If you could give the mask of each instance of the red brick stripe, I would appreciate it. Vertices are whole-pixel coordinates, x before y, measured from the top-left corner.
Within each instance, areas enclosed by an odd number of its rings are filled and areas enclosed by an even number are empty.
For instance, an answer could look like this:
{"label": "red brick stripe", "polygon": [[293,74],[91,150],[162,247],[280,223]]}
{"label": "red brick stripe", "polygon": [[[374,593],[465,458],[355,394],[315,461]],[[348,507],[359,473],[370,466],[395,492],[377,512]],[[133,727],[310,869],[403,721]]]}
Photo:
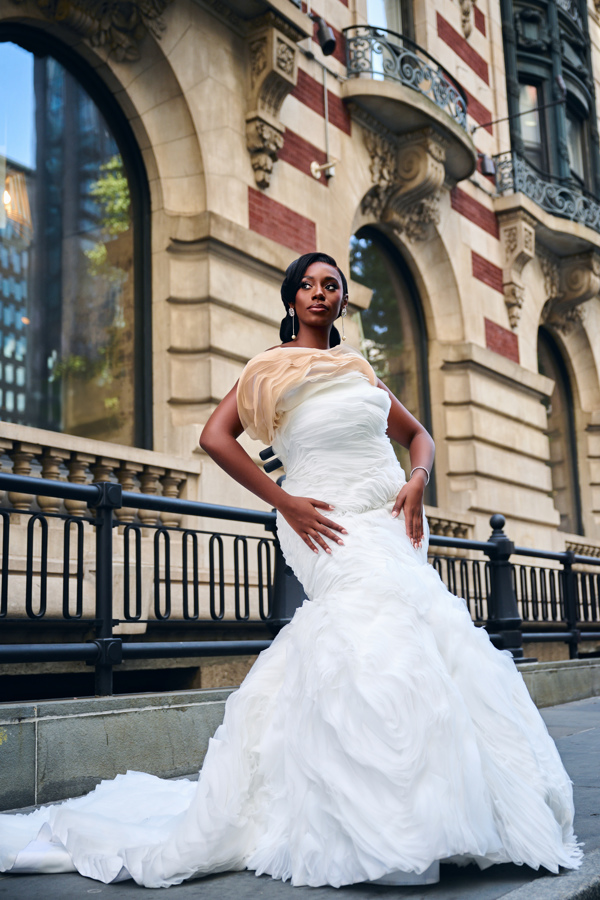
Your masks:
{"label": "red brick stripe", "polygon": [[[324,117],[323,86],[301,69],[298,72],[298,82],[291,95],[320,115]],[[347,134],[351,133],[350,117],[340,97],[335,95],[328,91],[329,122]]]}
{"label": "red brick stripe", "polygon": [[481,10],[476,6],[473,7],[474,17],[474,23],[476,28],[486,37],[486,26],[485,17]]}
{"label": "red brick stripe", "polygon": [[485,325],[486,347],[499,354],[519,364],[519,348],[517,335],[505,328],[487,318],[484,318]]}
{"label": "red brick stripe", "polygon": [[471,250],[472,260],[472,275],[479,280],[503,294],[502,277],[502,270],[497,266],[475,252]]}
{"label": "red brick stripe", "polygon": [[438,11],[437,16],[437,28],[438,36],[487,84],[489,84],[489,77],[488,66],[486,62],[450,24],[447,20],[442,17]]}
{"label": "red brick stripe", "polygon": [[451,192],[451,202],[452,208],[465,217],[490,234],[499,240],[499,232],[497,219],[494,212],[473,198],[459,187],[455,187]]}
{"label": "red brick stripe", "polygon": [[[291,130],[286,129],[284,140],[284,145],[278,156],[280,160],[284,160],[304,173],[312,177],[310,170],[310,162],[317,161],[320,165],[326,162],[326,153]],[[323,174],[318,183],[328,187],[328,180]]]}
{"label": "red brick stripe", "polygon": [[[489,110],[475,97],[464,88],[463,89],[467,99],[468,107],[468,114],[479,124],[489,123],[493,117]],[[493,134],[493,126],[486,124],[485,129],[491,134]]]}
{"label": "red brick stripe", "polygon": [[315,223],[253,188],[248,187],[249,225],[250,229],[284,246],[288,247],[301,254],[316,250],[316,228]]}

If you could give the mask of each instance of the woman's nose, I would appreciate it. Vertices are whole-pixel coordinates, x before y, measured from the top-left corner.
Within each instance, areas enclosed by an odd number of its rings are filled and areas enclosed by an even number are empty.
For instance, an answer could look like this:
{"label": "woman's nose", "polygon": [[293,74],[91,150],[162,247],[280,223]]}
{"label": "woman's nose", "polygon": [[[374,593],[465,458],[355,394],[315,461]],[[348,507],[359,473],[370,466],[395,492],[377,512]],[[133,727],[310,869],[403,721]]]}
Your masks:
{"label": "woman's nose", "polygon": [[313,298],[320,297],[324,297],[324,293],[322,287],[319,285],[315,285],[313,292]]}

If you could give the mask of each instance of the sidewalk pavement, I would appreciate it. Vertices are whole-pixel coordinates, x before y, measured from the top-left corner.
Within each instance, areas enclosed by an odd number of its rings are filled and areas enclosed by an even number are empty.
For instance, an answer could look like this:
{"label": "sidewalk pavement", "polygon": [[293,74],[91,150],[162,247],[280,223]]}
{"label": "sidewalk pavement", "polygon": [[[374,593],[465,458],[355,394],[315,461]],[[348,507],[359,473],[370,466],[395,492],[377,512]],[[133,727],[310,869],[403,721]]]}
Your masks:
{"label": "sidewalk pavement", "polygon": [[[442,866],[440,883],[429,887],[405,888],[361,884],[343,888],[295,888],[266,876],[258,878],[251,872],[229,873],[210,877],[170,888],[166,900],[301,900],[403,900],[575,900],[600,900],[600,697],[548,708],[541,711],[574,784],[576,814],[575,829],[579,839],[584,842],[585,861],[579,870],[554,876],[511,865],[494,866],[482,872],[475,865],[464,868],[448,865]],[[75,874],[40,876],[0,876],[0,900],[75,900],[102,895],[101,900],[149,900],[149,892],[130,881],[112,885],[104,885]]]}

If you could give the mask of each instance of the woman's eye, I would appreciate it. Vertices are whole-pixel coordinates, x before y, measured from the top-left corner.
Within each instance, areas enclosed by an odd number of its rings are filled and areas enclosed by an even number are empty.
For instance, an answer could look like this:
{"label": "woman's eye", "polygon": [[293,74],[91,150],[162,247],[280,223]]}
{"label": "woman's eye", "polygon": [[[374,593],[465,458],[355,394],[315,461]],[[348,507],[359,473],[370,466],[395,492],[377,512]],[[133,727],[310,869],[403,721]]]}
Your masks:
{"label": "woman's eye", "polygon": [[307,282],[302,282],[301,285],[301,289],[302,289],[306,290],[311,288],[312,287],[311,283]]}

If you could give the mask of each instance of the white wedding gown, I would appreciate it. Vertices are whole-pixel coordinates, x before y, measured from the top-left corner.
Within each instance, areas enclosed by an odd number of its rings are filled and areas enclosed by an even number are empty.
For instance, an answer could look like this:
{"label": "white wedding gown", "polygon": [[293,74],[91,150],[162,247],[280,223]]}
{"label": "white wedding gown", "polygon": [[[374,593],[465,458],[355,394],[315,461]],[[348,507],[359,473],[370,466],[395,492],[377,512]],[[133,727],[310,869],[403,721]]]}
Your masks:
{"label": "white wedding gown", "polygon": [[278,531],[283,551],[310,597],[259,658],[242,685],[227,701],[224,721],[210,743],[199,782],[169,781],[134,771],[102,783],[89,795],[23,816],[0,816],[0,869],[15,872],[76,871],[105,883],[130,877],[148,887],[168,886],[208,873],[247,868],[301,885],[342,885],[376,879],[396,870],[422,873],[436,860],[475,861],[481,866],[510,861],[553,870],[580,865],[581,852],[573,834],[572,787],[556,749],[509,655],[495,649],[482,629],[474,627],[464,601],[450,594],[426,559],[427,547],[412,548],[402,518],[391,518],[392,503],[405,479],[385,432],[390,398],[358,372],[306,381],[284,394],[274,448],[286,465],[286,491],[333,503],[332,518],[348,530],[343,548],[334,543],[332,554],[314,554],[279,516]]}

